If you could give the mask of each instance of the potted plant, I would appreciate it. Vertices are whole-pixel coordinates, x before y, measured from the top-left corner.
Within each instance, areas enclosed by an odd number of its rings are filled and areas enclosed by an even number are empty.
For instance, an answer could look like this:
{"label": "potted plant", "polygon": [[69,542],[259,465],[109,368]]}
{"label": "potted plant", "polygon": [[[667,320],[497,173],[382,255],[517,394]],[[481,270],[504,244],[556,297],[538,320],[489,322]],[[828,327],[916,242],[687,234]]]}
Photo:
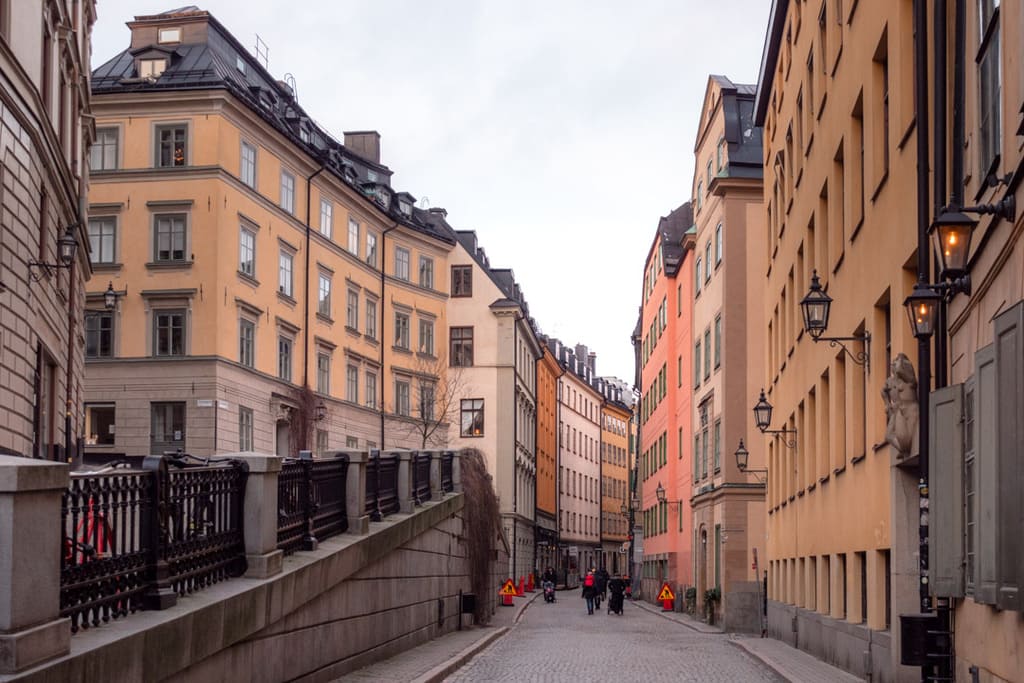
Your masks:
{"label": "potted plant", "polygon": [[716,612],[716,605],[721,601],[721,589],[717,586],[712,588],[707,589],[704,594],[704,608],[707,624],[713,624]]}
{"label": "potted plant", "polygon": [[696,609],[696,603],[697,591],[696,587],[688,587],[685,592],[685,611],[692,616],[695,615]]}

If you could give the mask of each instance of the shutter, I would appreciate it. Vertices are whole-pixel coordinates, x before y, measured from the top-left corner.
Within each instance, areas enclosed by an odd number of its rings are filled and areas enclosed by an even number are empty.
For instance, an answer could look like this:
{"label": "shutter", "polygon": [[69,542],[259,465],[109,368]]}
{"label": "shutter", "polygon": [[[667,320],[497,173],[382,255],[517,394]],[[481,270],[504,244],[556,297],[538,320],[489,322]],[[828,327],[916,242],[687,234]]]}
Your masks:
{"label": "shutter", "polygon": [[997,516],[997,606],[1001,609],[1019,611],[1023,608],[1020,588],[1024,575],[1024,550],[1020,547],[1021,530],[1024,526],[1024,505],[1021,494],[1024,489],[1024,475],[1020,457],[1024,450],[1024,342],[1020,337],[1024,331],[1024,302],[1020,302],[994,319],[995,337],[997,428],[998,473],[999,489]]}
{"label": "shutter", "polygon": [[996,514],[998,503],[996,374],[994,345],[990,344],[977,352],[975,356],[975,377],[976,385],[974,438],[975,442],[975,467],[977,482],[975,497],[977,508],[977,517],[975,527],[975,540],[976,558],[974,598],[976,602],[992,605],[996,604],[996,551],[997,537]]}
{"label": "shutter", "polygon": [[963,434],[963,384],[956,384],[935,391],[930,394],[929,465],[929,547],[929,574],[933,595],[945,597],[962,597],[964,593],[963,562]]}

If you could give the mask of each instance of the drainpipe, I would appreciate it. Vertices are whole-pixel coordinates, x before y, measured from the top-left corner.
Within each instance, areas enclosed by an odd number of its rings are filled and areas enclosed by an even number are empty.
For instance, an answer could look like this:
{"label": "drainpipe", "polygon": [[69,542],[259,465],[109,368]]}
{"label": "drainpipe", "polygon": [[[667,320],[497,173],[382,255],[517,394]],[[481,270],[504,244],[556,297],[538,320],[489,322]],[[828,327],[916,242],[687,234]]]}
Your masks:
{"label": "drainpipe", "polygon": [[[320,167],[312,174],[306,178],[307,186],[305,221],[305,273],[304,296],[304,318],[303,333],[304,337],[303,352],[303,387],[308,389],[308,370],[310,314],[309,310],[310,274],[311,228],[310,223],[311,201],[311,186],[312,180],[322,173],[327,168],[321,163]],[[216,395],[215,398],[215,411],[216,409]]]}
{"label": "drainpipe", "polygon": [[513,385],[514,395],[513,418],[513,512],[512,516],[513,526],[513,543],[512,556],[513,578],[518,574],[517,555],[518,504],[518,421],[519,399],[517,364],[516,366],[518,337],[517,331],[518,323],[521,317],[515,315],[513,323]]}
{"label": "drainpipe", "polygon": [[[947,160],[947,101],[946,97],[947,85],[947,0],[935,0],[933,23],[933,47],[934,55],[933,74],[934,122],[933,145],[933,163],[934,193],[932,198],[934,211],[933,215],[938,215],[941,211],[946,192]],[[936,388],[946,385],[947,340],[945,334],[937,334],[935,338],[934,376]],[[947,327],[947,305],[945,299],[938,305],[937,316],[937,329],[944,331]],[[934,272],[939,273],[938,259],[937,255],[933,254]]]}
{"label": "drainpipe", "polygon": [[75,263],[73,259],[68,269],[69,280],[68,291],[68,337],[66,363],[66,405],[64,425],[65,436],[64,455],[64,461],[70,463],[72,460],[71,450],[72,444],[71,428],[72,418],[72,364],[75,324]]}
{"label": "drainpipe", "polygon": [[380,346],[379,358],[380,370],[380,403],[379,407],[380,417],[380,435],[379,448],[382,453],[385,446],[385,397],[384,340],[385,291],[386,281],[385,269],[386,251],[386,235],[396,229],[399,225],[397,221],[382,232],[380,254],[380,299],[378,308],[380,312],[379,338]]}

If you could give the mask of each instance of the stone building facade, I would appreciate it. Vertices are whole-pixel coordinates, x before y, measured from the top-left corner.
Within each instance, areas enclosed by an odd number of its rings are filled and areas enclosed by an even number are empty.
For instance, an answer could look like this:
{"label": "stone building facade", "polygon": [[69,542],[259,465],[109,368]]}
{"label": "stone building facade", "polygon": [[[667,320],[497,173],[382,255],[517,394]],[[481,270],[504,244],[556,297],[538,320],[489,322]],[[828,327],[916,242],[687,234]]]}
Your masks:
{"label": "stone building facade", "polygon": [[[76,453],[82,436],[83,354],[82,308],[91,271],[84,202],[88,186],[87,152],[93,133],[89,112],[90,35],[95,18],[94,1],[21,0],[0,3],[0,298],[0,453],[63,460]],[[59,240],[73,239],[77,250],[65,268],[33,264],[42,263],[66,266],[60,257]]]}

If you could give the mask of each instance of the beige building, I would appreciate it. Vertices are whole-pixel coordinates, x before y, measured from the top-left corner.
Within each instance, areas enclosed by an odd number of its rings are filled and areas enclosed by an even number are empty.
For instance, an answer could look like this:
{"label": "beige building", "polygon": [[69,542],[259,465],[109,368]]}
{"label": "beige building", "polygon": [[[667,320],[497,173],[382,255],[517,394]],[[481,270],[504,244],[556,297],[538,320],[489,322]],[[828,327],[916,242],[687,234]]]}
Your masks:
{"label": "beige building", "polygon": [[[214,17],[193,7],[130,21],[131,43],[92,74],[98,136],[92,159],[89,231],[95,277],[86,312],[86,449],[97,458],[181,449],[199,455],[244,449],[293,455],[298,449],[419,447],[445,442],[448,423],[439,402],[446,380],[448,271],[446,259],[455,239],[434,229],[411,195],[390,187],[391,170],[380,163],[380,137],[374,132],[346,133],[344,145],[331,138],[299,105],[292,87],[273,78]],[[106,283],[118,297],[112,310],[103,305]]]}
{"label": "beige building", "polygon": [[[753,122],[755,86],[734,84],[724,76],[709,76],[696,138],[694,191],[695,250],[692,318],[694,351],[692,377],[693,488],[691,492],[694,576],[697,612],[705,615],[711,608],[727,630],[761,631],[759,585],[754,563],[759,550],[763,559],[765,547],[764,477],[738,470],[734,453],[741,439],[751,440],[750,407],[763,381],[763,357],[747,351],[761,347],[764,296],[756,285],[764,249],[761,130]],[[755,447],[747,469],[764,469],[764,449]],[[721,597],[707,605],[708,590],[717,588]]]}
{"label": "beige building", "polygon": [[[449,372],[448,379],[457,416],[457,429],[451,429],[449,442],[453,448],[477,448],[483,453],[498,496],[504,532],[510,548],[508,575],[518,580],[536,570],[535,541],[537,470],[537,362],[541,357],[541,347],[531,321],[527,302],[511,270],[492,267],[473,230],[453,232],[459,242],[449,256],[451,290],[447,313],[450,326]],[[438,226],[451,230],[437,209],[431,209]]]}
{"label": "beige building", "polygon": [[[749,285],[763,300],[763,321],[755,350],[763,349],[765,397],[774,410],[764,437],[747,425],[750,456],[767,458],[768,633],[877,682],[920,677],[920,670],[899,666],[898,614],[919,612],[917,559],[918,475],[914,454],[900,454],[886,440],[886,409],[881,396],[893,361],[901,351],[916,361],[916,345],[901,307],[916,277],[916,176],[912,2],[782,2],[773,4],[755,104],[755,124],[764,127],[764,242]],[[816,273],[832,301],[828,328],[817,342],[804,328],[800,304],[809,291]],[[747,396],[748,410],[759,399]],[[824,343],[830,337],[843,338],[835,344]]]}
{"label": "beige building", "polygon": [[90,109],[90,36],[95,17],[95,1],[59,2],[48,0],[20,0],[0,4],[0,251],[0,453],[64,461],[79,451],[83,425],[81,412],[83,363],[81,317],[85,286],[91,275],[84,198],[88,190],[87,150],[93,135]]}
{"label": "beige building", "polygon": [[600,565],[612,574],[628,572],[627,558],[629,529],[628,516],[630,509],[629,480],[629,429],[632,412],[632,393],[623,381],[612,378],[598,378],[597,386],[603,397],[601,408],[601,533],[602,555]]}

